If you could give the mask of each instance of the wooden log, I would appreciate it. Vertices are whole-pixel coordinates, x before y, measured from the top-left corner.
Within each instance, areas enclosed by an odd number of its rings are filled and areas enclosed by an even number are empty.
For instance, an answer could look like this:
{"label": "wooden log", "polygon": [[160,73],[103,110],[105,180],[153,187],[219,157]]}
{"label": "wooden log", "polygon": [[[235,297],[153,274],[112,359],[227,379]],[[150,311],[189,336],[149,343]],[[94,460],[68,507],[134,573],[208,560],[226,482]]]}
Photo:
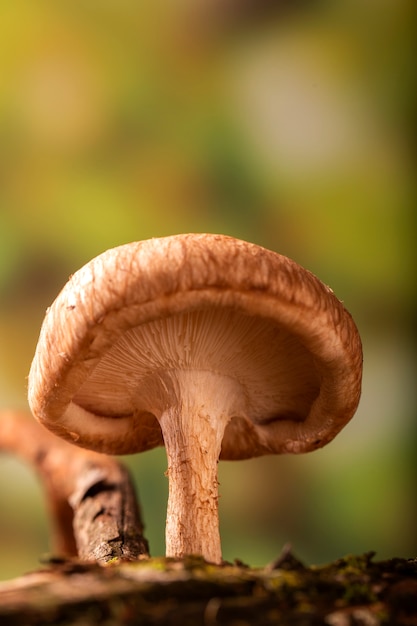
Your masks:
{"label": "wooden log", "polygon": [[197,557],[186,557],[182,559],[152,559],[107,566],[69,561],[0,585],[0,624],[19,626],[63,625],[68,626],[133,626],[137,625],[190,626],[355,626],[412,626],[417,624],[417,560],[395,559],[375,563],[371,554],[347,557],[321,567],[303,567],[287,553],[287,557],[269,567],[254,569],[235,564],[212,565]]}
{"label": "wooden log", "polygon": [[133,483],[127,470],[117,458],[79,448],[58,438],[37,423],[31,415],[14,411],[0,411],[0,451],[15,454],[34,468],[39,475],[46,494],[46,502],[51,514],[53,551],[58,555],[75,556],[83,560],[106,563],[112,560],[134,560],[149,557],[148,544],[143,534],[143,524]]}

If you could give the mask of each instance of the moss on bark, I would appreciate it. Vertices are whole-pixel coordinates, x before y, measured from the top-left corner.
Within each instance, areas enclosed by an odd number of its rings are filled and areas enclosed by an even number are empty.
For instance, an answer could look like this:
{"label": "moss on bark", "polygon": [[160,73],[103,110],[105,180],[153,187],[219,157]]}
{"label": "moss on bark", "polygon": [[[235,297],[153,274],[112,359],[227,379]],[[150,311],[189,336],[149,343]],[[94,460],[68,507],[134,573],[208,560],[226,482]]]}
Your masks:
{"label": "moss on bark", "polygon": [[211,565],[199,558],[171,559],[152,559],[108,565],[86,564],[74,560],[50,564],[47,568],[0,586],[0,623],[24,626],[53,624],[69,626],[91,626],[180,624],[184,626],[200,624],[206,626],[228,625],[233,626],[255,625],[314,626],[322,623],[331,626],[417,625],[417,559],[395,559],[377,562],[371,553],[360,556],[350,556],[321,567],[306,567],[287,550],[281,558],[263,569],[252,569],[241,564]]}

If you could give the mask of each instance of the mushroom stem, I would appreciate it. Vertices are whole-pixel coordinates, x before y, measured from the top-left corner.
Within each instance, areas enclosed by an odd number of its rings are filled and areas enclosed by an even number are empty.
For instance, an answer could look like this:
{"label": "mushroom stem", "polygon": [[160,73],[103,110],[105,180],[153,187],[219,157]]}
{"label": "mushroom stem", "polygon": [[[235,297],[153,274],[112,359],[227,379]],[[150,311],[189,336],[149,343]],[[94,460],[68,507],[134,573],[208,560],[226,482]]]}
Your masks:
{"label": "mushroom stem", "polygon": [[217,467],[225,428],[231,416],[232,403],[239,397],[240,386],[231,378],[210,372],[184,371],[176,372],[174,384],[177,401],[164,411],[159,419],[164,439],[168,461],[169,492],[166,529],[166,556],[181,557],[187,554],[200,554],[209,562],[218,563],[222,562],[218,512],[218,490]]}

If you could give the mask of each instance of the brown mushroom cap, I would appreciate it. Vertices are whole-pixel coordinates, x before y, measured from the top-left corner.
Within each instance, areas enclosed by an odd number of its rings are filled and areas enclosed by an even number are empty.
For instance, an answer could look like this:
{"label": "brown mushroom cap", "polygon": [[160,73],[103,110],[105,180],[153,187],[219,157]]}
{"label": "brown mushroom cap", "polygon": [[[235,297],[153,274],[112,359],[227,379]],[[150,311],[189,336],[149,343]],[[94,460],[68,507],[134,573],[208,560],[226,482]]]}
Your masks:
{"label": "brown mushroom cap", "polygon": [[186,234],[131,243],[104,252],[74,274],[47,311],[29,376],[29,402],[35,417],[54,433],[87,448],[118,454],[138,452],[164,444],[158,419],[166,407],[166,396],[179,384],[187,384],[188,371],[209,372],[213,383],[201,382],[216,394],[217,376],[230,381],[228,406],[229,418],[222,443],[221,458],[236,459],[283,452],[297,453],[311,451],[328,443],[352,417],[359,403],[362,369],[361,339],[350,315],[330,289],[309,272],[286,257],[253,244],[222,235]]}

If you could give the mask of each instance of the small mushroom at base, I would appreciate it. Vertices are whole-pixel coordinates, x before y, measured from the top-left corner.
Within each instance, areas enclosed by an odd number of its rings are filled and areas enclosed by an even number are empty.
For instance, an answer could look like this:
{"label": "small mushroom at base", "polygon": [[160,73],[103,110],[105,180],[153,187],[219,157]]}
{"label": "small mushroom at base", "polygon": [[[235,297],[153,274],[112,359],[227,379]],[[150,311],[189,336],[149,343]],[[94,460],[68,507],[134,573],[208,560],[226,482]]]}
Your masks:
{"label": "small mushroom at base", "polygon": [[219,459],[242,459],[266,454],[307,452],[323,446],[335,436],[352,417],[359,403],[362,369],[362,353],[359,335],[351,316],[330,289],[304,268],[287,258],[259,246],[221,235],[187,234],[132,243],[104,252],[73,275],[46,314],[29,377],[29,400],[34,416],[53,432],[81,446],[115,454],[134,453],[165,444],[168,460],[169,492],[166,534],[167,556],[197,553],[216,564],[222,559],[218,522],[217,463]]}

